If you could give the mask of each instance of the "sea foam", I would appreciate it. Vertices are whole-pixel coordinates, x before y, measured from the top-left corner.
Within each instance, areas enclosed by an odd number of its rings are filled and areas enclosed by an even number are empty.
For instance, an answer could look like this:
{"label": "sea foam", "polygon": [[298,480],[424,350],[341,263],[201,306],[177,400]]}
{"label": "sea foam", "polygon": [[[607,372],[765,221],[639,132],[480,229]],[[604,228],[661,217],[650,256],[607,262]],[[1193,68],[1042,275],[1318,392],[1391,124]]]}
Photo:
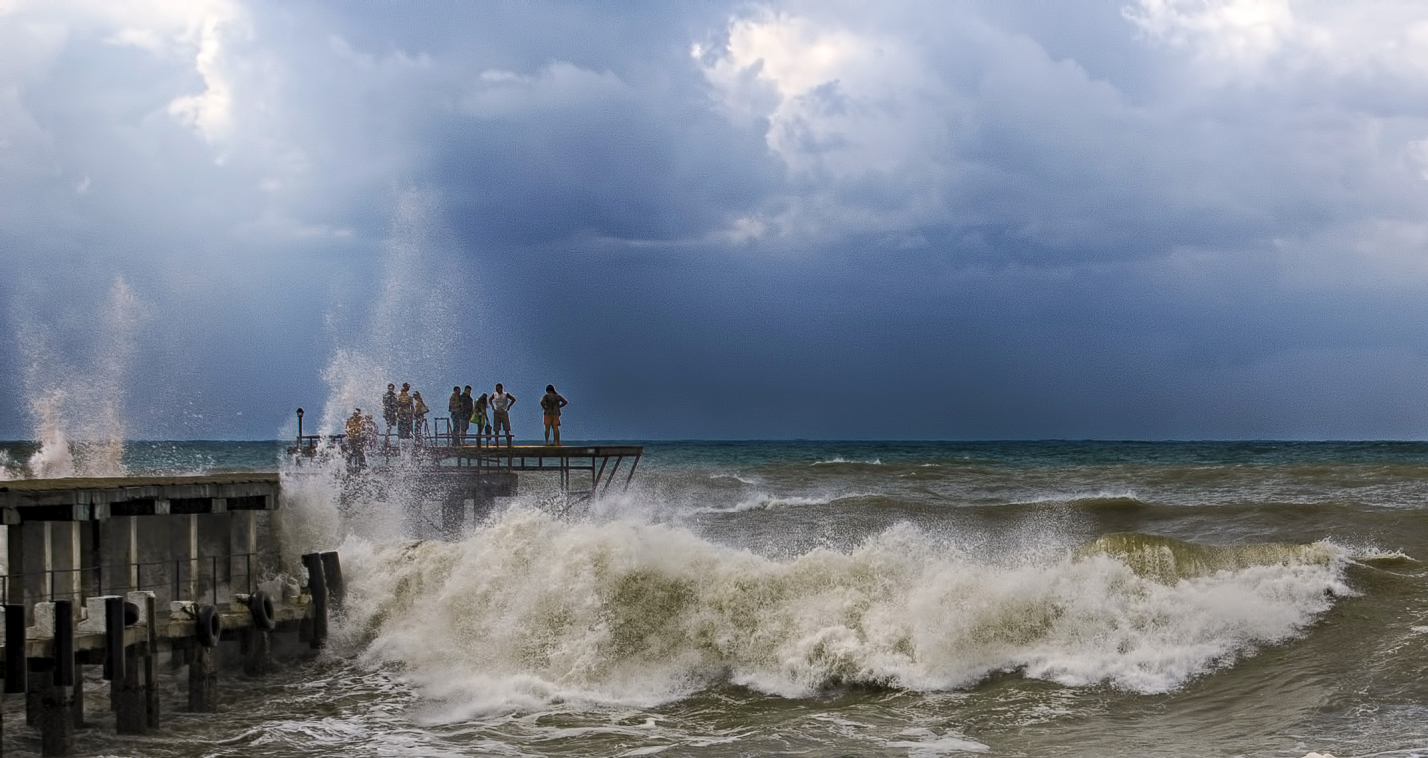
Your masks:
{"label": "sea foam", "polygon": [[629,521],[568,522],[536,510],[512,508],[459,543],[417,542],[397,545],[351,540],[341,549],[349,577],[348,609],[335,637],[373,666],[397,665],[429,698],[448,704],[452,719],[470,712],[532,707],[556,701],[649,705],[681,698],[712,684],[726,681],[788,698],[810,696],[834,686],[874,686],[926,691],[971,687],[995,672],[1013,672],[1074,687],[1103,684],[1143,693],[1164,692],[1270,644],[1298,635],[1348,589],[1343,581],[1348,558],[1326,544],[1295,558],[1292,551],[1170,581],[1146,575],[1109,551],[1034,556],[1013,565],[971,557],[939,537],[905,525],[894,527],[845,552],[819,548],[784,561],[709,542],[678,527]]}

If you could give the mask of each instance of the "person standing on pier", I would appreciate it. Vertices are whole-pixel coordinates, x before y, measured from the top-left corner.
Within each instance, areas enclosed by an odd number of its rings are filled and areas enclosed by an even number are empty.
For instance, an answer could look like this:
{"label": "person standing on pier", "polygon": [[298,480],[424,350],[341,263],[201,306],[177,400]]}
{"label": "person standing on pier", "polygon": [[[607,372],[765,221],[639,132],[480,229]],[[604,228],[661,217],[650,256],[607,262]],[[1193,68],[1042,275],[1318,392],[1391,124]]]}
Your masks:
{"label": "person standing on pier", "polygon": [[561,420],[561,409],[569,403],[564,397],[557,393],[553,385],[548,385],[540,403],[544,413],[544,424],[545,444],[549,445],[553,429],[554,437],[554,445],[561,446],[560,428]]}
{"label": "person standing on pier", "polygon": [[386,432],[390,434],[392,427],[397,425],[397,404],[398,400],[394,384],[389,383],[385,394],[382,399],[383,414],[386,425]]}
{"label": "person standing on pier", "polygon": [[415,391],[412,396],[414,424],[414,431],[415,441],[418,446],[424,445],[427,434],[426,423],[426,416],[430,410],[423,400],[419,391]]}
{"label": "person standing on pier", "polygon": [[363,420],[360,408],[356,408],[351,416],[347,419],[345,427],[346,435],[344,442],[348,456],[348,472],[357,472],[366,466],[363,438]]}
{"label": "person standing on pier", "polygon": [[371,413],[363,414],[361,427],[362,443],[364,451],[364,460],[366,451],[374,451],[376,447],[378,438],[378,427]]}
{"label": "person standing on pier", "polygon": [[412,438],[413,408],[412,398],[409,393],[410,383],[404,383],[400,393],[396,396],[395,407],[395,415],[399,441],[405,439]]}
{"label": "person standing on pier", "polygon": [[448,408],[450,417],[452,445],[463,445],[466,427],[469,422],[470,413],[464,413],[460,386],[454,386],[448,402]]}
{"label": "person standing on pier", "polygon": [[474,400],[471,393],[472,389],[471,385],[466,385],[460,397],[460,411],[462,444],[465,444],[465,440],[468,435],[469,427],[474,410]]}
{"label": "person standing on pier", "polygon": [[477,446],[490,443],[491,428],[488,415],[489,404],[487,395],[484,393],[475,401],[472,419],[476,426]]}
{"label": "person standing on pier", "polygon": [[489,401],[492,412],[495,444],[498,444],[503,426],[506,433],[508,448],[513,446],[513,437],[510,424],[509,411],[516,401],[515,395],[504,392],[503,384],[497,383]]}

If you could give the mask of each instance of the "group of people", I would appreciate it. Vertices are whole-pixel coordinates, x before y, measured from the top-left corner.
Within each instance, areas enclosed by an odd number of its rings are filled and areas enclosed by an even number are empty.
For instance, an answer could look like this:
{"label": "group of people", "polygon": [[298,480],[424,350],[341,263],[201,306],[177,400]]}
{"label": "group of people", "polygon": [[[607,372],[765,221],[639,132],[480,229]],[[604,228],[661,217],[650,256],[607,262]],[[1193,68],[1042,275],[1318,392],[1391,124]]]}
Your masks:
{"label": "group of people", "polygon": [[[507,447],[514,446],[510,412],[517,398],[497,382],[492,393],[473,397],[471,386],[454,386],[448,404],[451,444],[497,445],[504,435]],[[383,414],[389,435],[395,426],[398,441],[410,439],[417,445],[425,444],[428,433],[426,418],[431,411],[419,392],[412,390],[409,383],[403,383],[399,392],[395,384],[389,383],[382,399]],[[371,414],[364,414],[358,407],[346,423],[347,439],[362,443],[349,445],[349,450],[354,457],[364,459],[363,448],[375,447],[378,435],[377,425]],[[545,442],[549,446],[553,435],[555,445],[561,445],[560,428],[561,411],[569,402],[549,384],[540,402],[544,416]],[[356,460],[354,466],[365,465],[365,460]]]}
{"label": "group of people", "polygon": [[[504,430],[508,448],[513,444],[509,413],[516,400],[515,395],[505,392],[502,383],[497,383],[492,394],[482,394],[477,398],[473,398],[470,384],[464,387],[454,386],[449,401],[452,443],[465,446],[468,436],[474,437],[476,444],[497,444]],[[468,434],[473,423],[476,429],[474,435]]]}

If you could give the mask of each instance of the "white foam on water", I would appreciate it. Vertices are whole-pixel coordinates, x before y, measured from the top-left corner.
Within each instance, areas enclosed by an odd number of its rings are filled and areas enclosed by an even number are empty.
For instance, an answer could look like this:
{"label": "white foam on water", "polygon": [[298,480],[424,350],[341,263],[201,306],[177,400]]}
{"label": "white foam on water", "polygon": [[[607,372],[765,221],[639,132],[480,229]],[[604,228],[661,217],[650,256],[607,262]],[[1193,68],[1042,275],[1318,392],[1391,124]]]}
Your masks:
{"label": "white foam on water", "polygon": [[1095,491],[1088,491],[1065,493],[1047,493],[1012,501],[1016,505],[1059,504],[1065,504],[1091,502],[1122,502],[1140,501],[1137,492],[1131,489],[1102,489]]}
{"label": "white foam on water", "polygon": [[846,459],[840,456],[831,459],[816,461],[810,464],[811,466],[848,464],[855,465],[884,465],[880,459],[862,460],[854,460]]}
{"label": "white foam on water", "polygon": [[1073,687],[1105,685],[1143,693],[1166,692],[1267,645],[1297,636],[1348,589],[1343,580],[1348,557],[1255,565],[1167,583],[1138,574],[1110,555],[1039,555],[1013,565],[974,558],[943,539],[906,525],[894,527],[846,553],[820,548],[783,561],[708,542],[681,528],[633,521],[572,522],[529,508],[511,508],[460,542],[387,543],[353,538],[341,547],[348,584],[347,617],[336,627],[335,640],[372,666],[397,665],[433,705],[434,718],[454,720],[485,712],[535,708],[554,702],[652,706],[724,680],[785,697],[807,697],[831,686],[854,684],[931,691],[969,687],[998,671],[1011,671]]}
{"label": "white foam on water", "polygon": [[884,743],[887,747],[908,749],[909,758],[934,758],[959,753],[985,753],[990,751],[990,746],[958,736],[946,734],[940,735],[929,729],[921,728],[911,728],[901,732],[899,736],[910,737],[916,739],[888,741]]}
{"label": "white foam on water", "polygon": [[735,505],[733,510],[737,512],[744,512],[758,510],[769,510],[787,507],[814,506],[828,505],[843,499],[869,496],[865,493],[815,496],[787,496],[781,497],[760,493],[752,497],[742,501]]}
{"label": "white foam on water", "polygon": [[743,484],[752,486],[757,484],[757,482],[735,474],[723,473],[709,474],[710,480],[729,479],[733,479]]}

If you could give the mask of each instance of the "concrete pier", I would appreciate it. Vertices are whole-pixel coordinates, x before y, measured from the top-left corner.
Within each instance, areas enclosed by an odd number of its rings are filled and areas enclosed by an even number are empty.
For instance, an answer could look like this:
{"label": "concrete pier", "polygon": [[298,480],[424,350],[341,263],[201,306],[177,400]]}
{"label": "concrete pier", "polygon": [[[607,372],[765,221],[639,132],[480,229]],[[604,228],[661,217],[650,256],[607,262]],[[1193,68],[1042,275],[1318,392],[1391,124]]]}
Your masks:
{"label": "concrete pier", "polygon": [[75,729],[85,724],[82,666],[103,664],[117,733],[139,736],[160,726],[159,657],[164,654],[188,667],[190,710],[216,712],[221,694],[216,651],[222,639],[255,639],[254,673],[271,670],[271,634],[294,633],[313,607],[306,594],[281,605],[267,600],[260,630],[248,605],[262,576],[279,570],[266,514],[279,506],[279,483],[277,474],[237,474],[212,476],[0,481],[0,522],[5,525],[6,574],[3,578],[5,693],[25,693],[27,723],[39,729],[44,756],[68,756],[74,749]]}
{"label": "concrete pier", "polygon": [[[280,481],[276,472],[189,477],[145,477],[0,481],[0,524],[4,525],[6,570],[0,592],[4,605],[3,673],[5,694],[26,697],[26,723],[40,731],[43,755],[64,756],[75,750],[75,729],[85,724],[83,666],[104,666],[116,733],[139,736],[160,727],[160,657],[168,657],[173,674],[186,677],[188,711],[218,712],[222,697],[221,644],[237,642],[244,676],[263,676],[277,665],[275,638],[287,634],[315,649],[325,646],[331,620],[341,613],[345,595],[340,558],[334,551],[303,554],[301,569],[280,564],[270,514],[279,507]],[[361,497],[382,496],[395,480],[412,493],[409,520],[454,539],[488,510],[496,498],[516,495],[520,472],[541,472],[558,477],[558,486],[569,498],[589,498],[630,481],[643,450],[637,446],[492,447],[430,445],[413,451],[370,456],[371,465],[349,472],[343,486]],[[297,595],[260,588],[260,580],[280,572],[306,576],[305,590]],[[300,460],[342,443],[338,439],[301,438],[293,450]],[[402,477],[387,476],[397,458],[404,468]],[[440,515],[422,512],[423,504],[436,504]]]}

